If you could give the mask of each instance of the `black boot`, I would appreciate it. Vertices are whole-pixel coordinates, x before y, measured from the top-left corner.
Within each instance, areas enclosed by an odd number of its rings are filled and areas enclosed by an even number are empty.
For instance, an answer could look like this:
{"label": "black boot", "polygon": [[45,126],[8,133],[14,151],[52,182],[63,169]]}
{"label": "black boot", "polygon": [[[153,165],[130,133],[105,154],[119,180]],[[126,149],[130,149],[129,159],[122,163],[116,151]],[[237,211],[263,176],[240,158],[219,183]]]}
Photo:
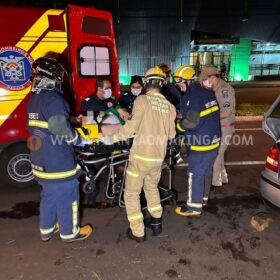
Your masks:
{"label": "black boot", "polygon": [[152,236],[157,236],[161,234],[162,232],[162,218],[157,218],[151,217],[150,223],[149,226],[151,228],[153,232]]}
{"label": "black boot", "polygon": [[137,243],[141,243],[145,241],[146,241],[146,237],[145,235],[141,237],[138,237],[134,236],[130,228],[128,228],[126,232],[126,237],[131,240],[135,240]]}

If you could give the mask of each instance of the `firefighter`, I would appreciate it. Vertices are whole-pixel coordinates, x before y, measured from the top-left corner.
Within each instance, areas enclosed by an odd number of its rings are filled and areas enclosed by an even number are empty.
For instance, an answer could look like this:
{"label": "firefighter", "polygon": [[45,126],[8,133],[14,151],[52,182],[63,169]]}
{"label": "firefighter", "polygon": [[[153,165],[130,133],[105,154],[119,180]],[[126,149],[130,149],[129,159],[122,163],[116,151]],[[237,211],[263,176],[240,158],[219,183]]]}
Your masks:
{"label": "firefighter", "polygon": [[174,85],[178,86],[180,90],[182,96],[184,96],[186,94],[188,86],[194,82],[196,73],[194,69],[188,65],[183,65],[177,69],[174,73],[173,77],[173,81]]}
{"label": "firefighter", "polygon": [[[218,152],[220,137],[219,107],[214,94],[209,87],[209,79],[204,80],[204,75],[200,75],[200,82],[192,83],[188,88],[187,94],[183,98],[181,104],[182,119],[177,124],[177,129],[185,133],[185,141],[187,149],[188,173],[188,198],[185,206],[176,208],[176,214],[184,216],[196,216],[201,215],[203,204],[207,202],[211,184],[212,174],[212,168]],[[187,68],[175,72],[179,82],[178,84],[182,90],[187,88],[183,84],[186,76],[186,72],[190,70]]]}
{"label": "firefighter", "polygon": [[[114,108],[116,109],[122,119],[126,120],[129,116],[128,112],[121,108],[121,106],[117,104],[117,102],[112,94],[111,83],[108,79],[104,79],[100,78],[96,80],[95,89],[95,94],[92,95],[83,100],[81,104],[81,111],[85,112],[92,111],[94,112],[94,117],[98,116],[100,112],[103,112],[109,109]],[[77,118],[79,119],[83,116],[81,115]]]}
{"label": "firefighter", "polygon": [[149,225],[153,231],[153,235],[157,235],[161,233],[162,229],[161,219],[162,213],[162,209],[158,187],[158,183],[161,175],[161,167],[167,151],[167,140],[175,138],[175,123],[176,111],[174,106],[159,92],[164,83],[166,76],[159,67],[153,67],[146,72],[144,79],[144,83],[146,91],[146,95],[141,95],[135,100],[131,120],[128,120],[125,125],[120,128],[119,132],[115,134],[111,137],[114,142],[125,140],[134,135],[133,145],[130,151],[129,163],[126,176],[125,194],[124,195],[128,219],[130,223],[130,227],[127,231],[127,237],[138,242],[142,242],[146,240],[145,229],[139,196],[143,187],[147,201],[148,210],[151,215],[151,221]]}
{"label": "firefighter", "polygon": [[215,161],[213,169],[213,174],[212,185],[220,187],[224,184],[228,183],[228,176],[225,168],[224,161],[224,154],[227,148],[230,143],[232,136],[235,131],[235,93],[233,88],[226,82],[221,78],[221,73],[217,68],[213,67],[208,67],[204,73],[208,75],[209,80],[212,89],[215,93],[220,109],[221,135],[221,143],[218,155]]}
{"label": "firefighter", "polygon": [[141,77],[136,75],[131,77],[130,87],[130,91],[123,94],[121,96],[119,100],[119,105],[131,114],[133,107],[134,102],[137,97],[142,94],[143,94],[143,88],[144,88],[142,79]]}
{"label": "firefighter", "polygon": [[63,92],[61,86],[63,81],[64,71],[63,67],[53,59],[43,57],[38,59],[33,63],[31,71],[32,91],[32,95],[27,107],[28,115],[28,129],[30,133],[30,137],[28,142],[31,154],[31,160],[34,177],[42,187],[40,206],[40,231],[42,241],[48,241],[58,231],[57,222],[59,225],[59,230],[61,239],[66,242],[71,242],[86,239],[92,234],[92,227],[88,225],[79,227],[79,213],[78,209],[79,201],[79,183],[77,179],[81,174],[81,169],[76,160],[73,145],[75,143],[79,144],[82,140],[77,133],[71,126],[68,120],[69,116],[69,106],[63,96]]}
{"label": "firefighter", "polygon": [[165,64],[160,64],[159,67],[165,74],[166,76],[165,80],[165,84],[163,86],[161,91],[167,100],[177,108],[179,108],[181,97],[179,92],[177,88],[171,83],[170,82],[171,73],[172,71],[169,65]]}

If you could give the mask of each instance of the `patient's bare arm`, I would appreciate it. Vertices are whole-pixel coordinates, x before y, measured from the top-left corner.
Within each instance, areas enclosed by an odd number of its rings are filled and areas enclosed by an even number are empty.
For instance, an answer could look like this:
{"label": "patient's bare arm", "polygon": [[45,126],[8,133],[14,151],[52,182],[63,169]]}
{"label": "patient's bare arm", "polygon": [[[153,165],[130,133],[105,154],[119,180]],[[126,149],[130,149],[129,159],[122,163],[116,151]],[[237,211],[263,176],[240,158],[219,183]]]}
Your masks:
{"label": "patient's bare arm", "polygon": [[101,126],[103,136],[111,136],[117,132],[118,132],[122,125],[120,124],[111,124],[105,125],[106,124],[102,125],[102,128]]}

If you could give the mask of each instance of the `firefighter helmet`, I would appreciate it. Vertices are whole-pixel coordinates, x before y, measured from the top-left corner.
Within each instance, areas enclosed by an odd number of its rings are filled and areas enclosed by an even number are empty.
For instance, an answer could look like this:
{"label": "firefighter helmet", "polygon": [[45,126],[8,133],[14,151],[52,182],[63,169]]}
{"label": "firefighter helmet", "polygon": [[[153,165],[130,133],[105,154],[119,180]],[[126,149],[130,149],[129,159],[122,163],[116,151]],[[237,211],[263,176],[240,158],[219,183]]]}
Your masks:
{"label": "firefighter helmet", "polygon": [[194,69],[188,65],[182,65],[184,66],[180,66],[175,72],[173,76],[173,82],[174,84],[178,84],[183,82],[187,82],[189,80],[193,80],[195,79],[195,75],[196,73]]}
{"label": "firefighter helmet", "polygon": [[161,87],[164,83],[166,78],[166,74],[157,66],[150,68],[146,73],[144,77],[144,84],[147,85],[147,84],[151,86]]}
{"label": "firefighter helmet", "polygon": [[41,57],[34,61],[32,65],[31,71],[31,75],[30,77],[31,81],[36,77],[38,76],[42,78],[45,77],[51,80],[53,80],[57,82],[63,82],[63,77],[65,72],[66,72],[62,65],[57,62],[56,60],[49,58],[45,57]]}
{"label": "firefighter helmet", "polygon": [[32,92],[37,93],[39,93],[41,89],[52,90],[57,89],[61,91],[62,84],[64,75],[64,73],[66,73],[65,69],[55,60],[50,58],[45,57],[41,57],[34,61],[34,63],[32,64],[30,80],[32,81]]}

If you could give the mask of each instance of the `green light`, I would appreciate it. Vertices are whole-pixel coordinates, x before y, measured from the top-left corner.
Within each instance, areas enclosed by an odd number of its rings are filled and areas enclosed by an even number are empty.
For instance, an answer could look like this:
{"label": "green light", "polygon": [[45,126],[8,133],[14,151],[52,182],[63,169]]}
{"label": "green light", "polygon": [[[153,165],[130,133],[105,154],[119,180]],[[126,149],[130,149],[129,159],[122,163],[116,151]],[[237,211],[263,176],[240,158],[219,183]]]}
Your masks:
{"label": "green light", "polygon": [[236,81],[242,81],[242,75],[239,74],[235,74],[234,79]]}
{"label": "green light", "polygon": [[239,44],[235,45],[233,45],[231,52],[230,76],[230,80],[243,81],[245,81],[249,79],[249,65],[250,61],[251,45],[251,41],[252,40],[248,39],[241,38]]}
{"label": "green light", "polygon": [[120,84],[125,85],[129,85],[131,80],[131,76],[129,75],[121,75],[120,74],[119,79]]}

